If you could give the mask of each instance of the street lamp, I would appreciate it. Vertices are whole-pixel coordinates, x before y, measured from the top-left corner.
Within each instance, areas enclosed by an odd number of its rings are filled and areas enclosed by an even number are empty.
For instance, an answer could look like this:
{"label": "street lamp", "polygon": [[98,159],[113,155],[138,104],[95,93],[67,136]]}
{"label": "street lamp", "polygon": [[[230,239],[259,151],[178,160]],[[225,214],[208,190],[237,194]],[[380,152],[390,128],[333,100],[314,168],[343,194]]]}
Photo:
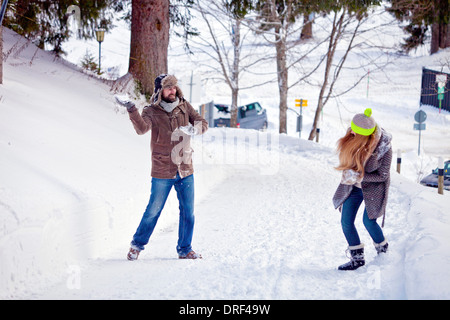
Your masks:
{"label": "street lamp", "polygon": [[99,28],[95,30],[96,34],[96,38],[99,44],[99,59],[98,74],[100,74],[101,66],[101,44],[104,40],[105,33],[105,29],[103,28]]}

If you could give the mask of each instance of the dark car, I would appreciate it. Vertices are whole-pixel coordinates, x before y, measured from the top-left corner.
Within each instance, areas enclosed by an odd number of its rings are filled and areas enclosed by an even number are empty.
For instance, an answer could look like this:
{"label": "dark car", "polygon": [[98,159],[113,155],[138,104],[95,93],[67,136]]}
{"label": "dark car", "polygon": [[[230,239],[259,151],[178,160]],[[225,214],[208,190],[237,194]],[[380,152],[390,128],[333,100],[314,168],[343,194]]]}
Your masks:
{"label": "dark car", "polygon": [[[263,130],[267,129],[268,124],[266,111],[258,102],[254,102],[243,106],[238,107],[237,118],[237,127],[241,128]],[[230,127],[230,120],[231,116],[230,109],[231,109],[229,105],[221,104],[214,104],[215,110],[214,123],[214,127]]]}
{"label": "dark car", "polygon": [[[431,174],[423,178],[420,182],[421,185],[432,187],[438,187],[438,170],[437,168],[433,170]],[[450,190],[450,160],[444,162],[444,189],[446,190]]]}

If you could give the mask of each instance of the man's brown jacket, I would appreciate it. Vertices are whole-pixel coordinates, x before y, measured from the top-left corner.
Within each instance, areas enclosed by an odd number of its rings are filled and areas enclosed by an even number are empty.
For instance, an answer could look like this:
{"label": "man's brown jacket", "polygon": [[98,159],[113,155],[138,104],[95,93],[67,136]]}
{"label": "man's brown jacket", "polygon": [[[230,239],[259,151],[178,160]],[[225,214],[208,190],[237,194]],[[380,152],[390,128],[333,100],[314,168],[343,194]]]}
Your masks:
{"label": "man's brown jacket", "polygon": [[136,107],[129,109],[129,116],[137,133],[141,135],[151,130],[151,139],[152,165],[151,176],[155,178],[166,179],[175,179],[177,171],[182,178],[193,174],[192,154],[193,150],[190,145],[190,136],[183,133],[177,128],[191,124],[198,129],[198,134],[203,134],[208,128],[208,123],[184,98],[180,98],[180,103],[172,112],[168,113],[161,106],[154,104],[144,107],[141,115]]}

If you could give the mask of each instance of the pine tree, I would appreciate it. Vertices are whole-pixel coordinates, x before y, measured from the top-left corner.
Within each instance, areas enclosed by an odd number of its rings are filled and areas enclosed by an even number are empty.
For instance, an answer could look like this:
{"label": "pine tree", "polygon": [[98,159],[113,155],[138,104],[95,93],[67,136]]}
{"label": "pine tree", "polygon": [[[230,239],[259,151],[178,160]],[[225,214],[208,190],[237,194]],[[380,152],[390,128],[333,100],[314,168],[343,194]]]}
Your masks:
{"label": "pine tree", "polygon": [[96,59],[89,50],[86,50],[86,52],[84,56],[80,61],[82,68],[89,71],[96,72],[96,74],[99,70],[98,69],[98,65],[95,60],[97,60]]}
{"label": "pine tree", "polygon": [[408,52],[424,44],[428,36],[428,32],[431,31],[431,39],[430,54],[436,53],[441,48],[445,48],[450,47],[450,28],[449,24],[450,16],[449,12],[450,4],[450,0],[390,0],[392,6],[387,9],[399,20],[410,22],[404,28],[405,32],[409,34],[402,46],[405,51]]}
{"label": "pine tree", "polygon": [[68,23],[70,13],[68,11],[70,6],[76,5],[79,10],[79,20],[80,24],[79,29],[78,36],[85,39],[89,39],[95,37],[95,30],[98,26],[109,30],[111,26],[111,20],[112,16],[106,16],[106,9],[113,0],[80,0],[76,1],[72,0],[10,0],[8,6],[8,13],[4,19],[4,25],[18,33],[35,42],[41,49],[45,49],[46,46],[50,46],[55,53],[59,55],[63,53],[62,44],[70,38],[71,34]]}
{"label": "pine tree", "polygon": [[175,0],[173,5],[169,0],[156,0],[152,1],[144,0],[132,0],[130,57],[129,62],[129,68],[128,72],[132,75],[140,90],[148,98],[152,95],[154,87],[154,80],[158,75],[168,72],[168,51],[170,23],[183,27],[184,33],[175,35],[186,37],[186,40],[189,36],[197,34],[195,29],[192,29],[189,24],[190,18],[189,8],[192,4],[194,0]]}
{"label": "pine tree", "polygon": [[130,56],[128,71],[134,78],[145,95],[151,96],[153,89],[153,80],[160,74],[167,73],[168,67],[168,62],[167,57],[168,53],[169,35],[170,22],[169,15],[169,0],[157,0],[153,1],[141,0],[132,0],[131,31]]}

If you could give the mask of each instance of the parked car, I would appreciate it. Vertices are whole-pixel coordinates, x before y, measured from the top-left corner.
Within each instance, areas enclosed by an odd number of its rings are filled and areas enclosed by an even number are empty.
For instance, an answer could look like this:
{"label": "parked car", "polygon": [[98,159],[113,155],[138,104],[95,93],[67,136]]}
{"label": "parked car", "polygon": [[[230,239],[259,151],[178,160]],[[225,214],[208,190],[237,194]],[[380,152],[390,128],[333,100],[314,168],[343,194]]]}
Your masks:
{"label": "parked car", "polygon": [[[432,173],[425,177],[420,181],[420,184],[431,187],[438,187],[438,170],[437,168],[433,170],[432,169]],[[450,190],[450,160],[444,162],[444,189],[446,190]]]}
{"label": "parked car", "polygon": [[[266,111],[258,102],[254,102],[243,106],[238,107],[237,114],[237,127],[241,128],[263,130],[267,129],[268,124]],[[231,114],[230,112],[231,108],[229,105],[221,104],[214,104],[214,127],[230,127],[230,122]]]}

